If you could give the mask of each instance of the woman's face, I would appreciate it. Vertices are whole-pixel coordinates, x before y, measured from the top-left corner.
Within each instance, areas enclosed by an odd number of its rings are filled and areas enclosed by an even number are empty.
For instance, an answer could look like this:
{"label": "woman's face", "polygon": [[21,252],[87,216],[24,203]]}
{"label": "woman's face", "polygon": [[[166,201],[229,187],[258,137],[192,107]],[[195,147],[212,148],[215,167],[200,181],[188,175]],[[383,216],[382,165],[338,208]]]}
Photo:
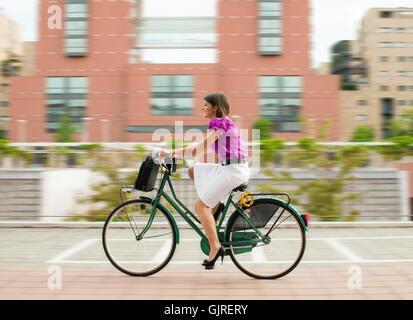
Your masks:
{"label": "woman's face", "polygon": [[210,119],[216,117],[217,108],[216,106],[214,107],[208,102],[205,99],[203,105],[202,110],[204,113],[204,117]]}

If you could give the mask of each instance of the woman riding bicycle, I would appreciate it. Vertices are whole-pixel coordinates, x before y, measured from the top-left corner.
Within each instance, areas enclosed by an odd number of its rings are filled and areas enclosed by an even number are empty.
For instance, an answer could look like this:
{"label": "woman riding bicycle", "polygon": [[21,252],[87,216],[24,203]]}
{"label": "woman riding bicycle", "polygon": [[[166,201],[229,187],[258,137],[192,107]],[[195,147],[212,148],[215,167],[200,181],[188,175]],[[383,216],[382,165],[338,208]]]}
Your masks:
{"label": "woman riding bicycle", "polygon": [[[206,269],[213,269],[216,260],[220,257],[223,259],[225,252],[219,241],[214,216],[218,209],[222,209],[221,203],[225,203],[229,195],[233,189],[249,180],[248,154],[241,138],[239,130],[228,116],[230,109],[229,104],[225,95],[219,92],[207,95],[204,99],[204,103],[202,109],[205,118],[210,119],[208,129],[208,133],[204,139],[196,145],[181,149],[173,150],[170,152],[172,156],[182,158],[186,156],[195,157],[206,155],[209,144],[217,156],[217,163],[203,163],[199,162],[188,169],[188,175],[194,182],[197,193],[199,197],[195,205],[195,209],[208,239],[210,251],[208,259],[203,262]],[[159,155],[162,157],[169,151],[162,150]],[[210,207],[213,211],[208,211]]]}

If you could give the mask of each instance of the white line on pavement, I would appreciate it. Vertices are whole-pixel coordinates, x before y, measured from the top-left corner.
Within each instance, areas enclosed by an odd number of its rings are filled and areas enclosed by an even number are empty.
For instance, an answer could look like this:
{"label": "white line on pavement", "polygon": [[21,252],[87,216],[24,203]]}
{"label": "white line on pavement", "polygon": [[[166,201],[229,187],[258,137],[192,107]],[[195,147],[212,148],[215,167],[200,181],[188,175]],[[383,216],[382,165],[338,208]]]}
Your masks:
{"label": "white line on pavement", "polygon": [[267,260],[265,252],[263,247],[256,247],[251,253],[251,258],[253,262],[254,262],[261,263],[259,262],[265,263]]}
{"label": "white line on pavement", "polygon": [[[413,236],[388,236],[386,237],[324,237],[306,238],[310,241],[326,241],[333,248],[345,256],[346,260],[307,260],[303,259],[300,263],[307,264],[326,264],[330,263],[334,264],[349,263],[355,262],[362,263],[400,263],[413,262],[413,259],[388,259],[366,260],[362,259],[350,249],[337,240],[365,240],[378,239],[376,240],[385,239],[413,239]],[[68,260],[68,258],[96,242],[100,242],[101,238],[92,238],[90,239],[86,239],[74,246],[69,248],[51,259],[46,263],[62,263],[85,264],[101,264],[108,263],[110,261]],[[170,264],[198,264],[200,261],[171,261]],[[180,240],[184,243],[185,242],[191,241],[199,242],[201,238],[184,238]],[[158,257],[162,254],[162,250],[169,247],[171,243],[165,243],[158,253]],[[262,264],[266,259],[266,257],[256,257]],[[145,239],[148,241],[165,241],[165,239]],[[297,240],[299,239],[288,238],[283,239],[277,239],[280,240]],[[128,239],[117,239],[115,240],[124,241]],[[271,263],[271,261],[267,261],[266,263]]]}
{"label": "white line on pavement", "polygon": [[327,244],[328,243],[335,249],[343,255],[350,261],[355,262],[360,262],[363,260],[355,254],[352,250],[345,246],[339,241],[337,239],[329,238],[331,239],[326,239]]}
{"label": "white line on pavement", "polygon": [[165,260],[166,256],[167,257],[172,244],[172,240],[170,239],[166,240],[164,240],[165,242],[162,246],[157,252],[153,259],[152,258],[152,263],[159,263]]}
{"label": "white line on pavement", "polygon": [[88,239],[84,240],[78,244],[64,251],[48,261],[47,263],[64,263],[66,258],[67,258],[72,255],[85,248],[94,242],[95,242],[99,239]]}
{"label": "white line on pavement", "polygon": [[[299,264],[349,264],[354,263],[354,261],[344,260],[302,260]],[[388,259],[384,260],[365,260],[359,261],[360,264],[379,263],[406,263],[413,262],[413,259]],[[72,264],[110,264],[110,261],[96,260],[67,260],[65,261],[59,261],[59,263]],[[201,265],[201,260],[197,261],[172,261],[168,264],[176,265],[187,264],[197,264]],[[256,262],[261,264],[282,263],[289,263],[292,261],[268,261],[264,262]],[[139,264],[152,263],[152,261],[143,261],[139,262],[125,261],[120,262],[123,263],[135,263]],[[232,264],[232,260],[224,260],[223,264]],[[221,262],[218,263],[221,264]]]}

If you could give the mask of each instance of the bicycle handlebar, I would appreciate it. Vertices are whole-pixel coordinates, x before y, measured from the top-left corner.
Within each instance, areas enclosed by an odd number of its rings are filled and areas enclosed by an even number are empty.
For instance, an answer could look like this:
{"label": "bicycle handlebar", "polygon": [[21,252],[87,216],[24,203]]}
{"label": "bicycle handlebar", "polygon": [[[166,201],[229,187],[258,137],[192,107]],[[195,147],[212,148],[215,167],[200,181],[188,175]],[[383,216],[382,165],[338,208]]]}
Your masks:
{"label": "bicycle handlebar", "polygon": [[155,161],[159,162],[160,165],[165,168],[171,173],[177,172],[176,171],[176,159],[171,157],[171,154],[167,153],[165,153],[165,155],[163,158],[159,157],[159,152],[158,152],[153,155],[155,156],[154,159]]}

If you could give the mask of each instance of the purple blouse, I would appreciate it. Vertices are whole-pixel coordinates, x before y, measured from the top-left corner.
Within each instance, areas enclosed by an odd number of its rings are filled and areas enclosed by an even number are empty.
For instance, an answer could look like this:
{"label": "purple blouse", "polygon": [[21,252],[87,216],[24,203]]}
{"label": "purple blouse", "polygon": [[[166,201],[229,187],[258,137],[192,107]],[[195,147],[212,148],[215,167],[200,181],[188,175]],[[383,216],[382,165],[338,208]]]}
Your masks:
{"label": "purple blouse", "polygon": [[218,156],[218,162],[239,158],[248,158],[248,154],[241,138],[240,133],[238,129],[228,116],[223,117],[225,118],[212,118],[209,124],[208,131],[213,130],[217,130],[219,134],[219,138],[215,142],[211,144],[211,148]]}

